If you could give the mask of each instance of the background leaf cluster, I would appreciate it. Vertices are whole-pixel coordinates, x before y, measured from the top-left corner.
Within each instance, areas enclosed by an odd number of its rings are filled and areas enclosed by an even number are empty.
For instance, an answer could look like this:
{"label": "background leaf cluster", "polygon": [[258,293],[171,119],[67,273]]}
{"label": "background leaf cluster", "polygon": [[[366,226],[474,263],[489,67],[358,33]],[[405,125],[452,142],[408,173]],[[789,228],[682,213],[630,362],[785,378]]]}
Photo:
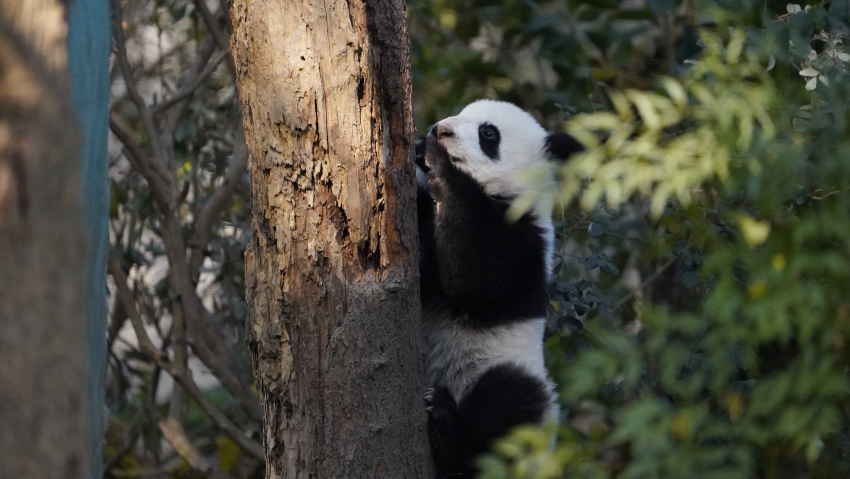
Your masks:
{"label": "background leaf cluster", "polygon": [[418,125],[452,114],[467,102],[480,97],[505,98],[533,112],[550,128],[562,127],[586,143],[588,151],[570,160],[562,172],[559,238],[547,360],[560,386],[565,420],[555,450],[547,449],[548,431],[521,429],[482,461],[486,477],[763,478],[850,476],[850,358],[847,341],[850,330],[850,176],[846,64],[848,57],[842,41],[850,32],[847,1],[794,6],[783,2],[577,1],[499,2],[432,1],[413,2],[410,9]]}

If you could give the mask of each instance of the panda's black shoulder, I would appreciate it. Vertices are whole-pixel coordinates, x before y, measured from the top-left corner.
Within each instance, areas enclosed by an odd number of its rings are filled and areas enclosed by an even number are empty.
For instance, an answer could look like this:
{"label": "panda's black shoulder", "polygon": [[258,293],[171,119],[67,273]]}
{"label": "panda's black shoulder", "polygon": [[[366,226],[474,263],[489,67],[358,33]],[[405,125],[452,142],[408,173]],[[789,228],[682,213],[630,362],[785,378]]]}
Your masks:
{"label": "panda's black shoulder", "polygon": [[436,306],[456,317],[464,317],[474,327],[488,327],[545,315],[545,307],[548,298],[544,232],[529,213],[515,221],[509,221],[506,215],[511,199],[488,195],[483,185],[455,165],[434,136],[428,136],[425,149],[420,148],[417,153],[427,156],[423,166],[429,168],[427,185],[418,192],[420,246],[420,269],[423,306]]}

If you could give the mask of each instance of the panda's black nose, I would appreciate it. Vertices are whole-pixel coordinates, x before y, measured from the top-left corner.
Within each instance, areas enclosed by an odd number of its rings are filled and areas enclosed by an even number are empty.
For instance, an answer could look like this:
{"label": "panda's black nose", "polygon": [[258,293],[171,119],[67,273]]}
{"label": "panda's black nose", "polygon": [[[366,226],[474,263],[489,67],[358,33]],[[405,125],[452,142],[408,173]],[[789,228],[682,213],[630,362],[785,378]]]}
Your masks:
{"label": "panda's black nose", "polygon": [[437,123],[431,127],[430,131],[430,135],[434,136],[438,138],[447,138],[455,136],[453,130],[449,127],[441,123]]}

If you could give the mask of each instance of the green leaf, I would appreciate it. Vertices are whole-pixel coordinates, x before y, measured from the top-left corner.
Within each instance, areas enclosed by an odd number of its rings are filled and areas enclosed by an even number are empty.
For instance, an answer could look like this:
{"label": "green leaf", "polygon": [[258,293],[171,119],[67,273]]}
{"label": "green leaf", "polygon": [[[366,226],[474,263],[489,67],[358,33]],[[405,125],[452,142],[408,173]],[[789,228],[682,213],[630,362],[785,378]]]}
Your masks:
{"label": "green leaf", "polygon": [[218,436],[216,439],[216,449],[218,457],[218,463],[220,468],[227,472],[234,472],[237,466],[242,459],[243,455],[241,448],[231,440],[229,438],[222,436]]}

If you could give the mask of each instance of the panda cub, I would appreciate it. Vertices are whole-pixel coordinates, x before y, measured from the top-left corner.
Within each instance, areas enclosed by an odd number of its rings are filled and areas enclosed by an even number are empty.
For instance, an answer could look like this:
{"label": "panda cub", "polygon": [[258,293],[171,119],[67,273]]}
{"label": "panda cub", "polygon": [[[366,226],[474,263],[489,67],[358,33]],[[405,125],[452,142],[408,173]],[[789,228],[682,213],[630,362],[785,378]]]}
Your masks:
{"label": "panda cub", "polygon": [[552,196],[538,199],[522,217],[512,222],[505,216],[514,198],[541,187],[541,181],[555,182],[556,163],[583,149],[575,139],[564,133],[548,134],[529,114],[509,102],[482,100],[469,104],[459,115],[439,121],[416,143],[423,316],[427,345],[427,375],[430,386],[425,395],[433,457],[441,477],[475,477],[474,459],[515,425],[559,419],[554,384],[547,378],[542,348],[553,249]]}

